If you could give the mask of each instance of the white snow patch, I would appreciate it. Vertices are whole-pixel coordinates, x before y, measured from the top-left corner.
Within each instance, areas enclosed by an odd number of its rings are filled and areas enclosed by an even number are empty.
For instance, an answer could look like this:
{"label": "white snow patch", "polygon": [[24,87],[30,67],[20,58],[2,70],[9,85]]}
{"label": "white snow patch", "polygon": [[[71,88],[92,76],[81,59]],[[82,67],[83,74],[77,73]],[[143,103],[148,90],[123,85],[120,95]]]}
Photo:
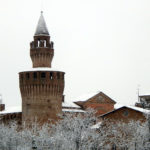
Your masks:
{"label": "white snow patch", "polygon": [[146,92],[141,94],[141,92],[139,96],[150,96],[150,93],[147,92],[146,94]]}
{"label": "white snow patch", "polygon": [[72,102],[71,102],[66,101],[62,103],[62,107],[70,107],[79,108],[81,107]]}
{"label": "white snow patch", "polygon": [[84,94],[83,95],[78,97],[73,100],[74,102],[81,101],[85,101],[98,94],[99,93],[101,92],[99,91],[96,92]]}
{"label": "white snow patch", "polygon": [[124,106],[127,106],[124,104],[117,103],[114,105],[114,109],[118,109]]}
{"label": "white snow patch", "polygon": [[64,72],[62,71],[61,71],[55,68],[41,67],[37,67],[35,68],[25,69],[22,71],[19,72],[23,72],[36,71],[53,71]]}
{"label": "white snow patch", "polygon": [[[22,112],[22,107],[20,106],[10,106],[12,107],[7,107],[4,111],[0,111],[0,115],[12,113],[17,113]],[[85,112],[86,112],[86,111],[78,109],[62,109],[62,111],[67,112],[83,112],[81,113]]]}
{"label": "white snow patch", "polygon": [[63,112],[80,112],[85,113],[86,111],[78,109],[62,109]]}
{"label": "white snow patch", "polygon": [[20,106],[10,106],[12,107],[7,107],[4,111],[0,111],[0,116],[2,114],[15,113],[22,112],[22,107]]}
{"label": "white snow patch", "polygon": [[98,129],[102,123],[103,122],[98,122],[98,123],[92,126],[91,129]]}
{"label": "white snow patch", "polygon": [[145,113],[150,113],[150,110],[144,109],[139,107],[127,105],[119,104],[115,104],[114,106],[115,110],[121,108],[125,106],[126,107],[140,112]]}

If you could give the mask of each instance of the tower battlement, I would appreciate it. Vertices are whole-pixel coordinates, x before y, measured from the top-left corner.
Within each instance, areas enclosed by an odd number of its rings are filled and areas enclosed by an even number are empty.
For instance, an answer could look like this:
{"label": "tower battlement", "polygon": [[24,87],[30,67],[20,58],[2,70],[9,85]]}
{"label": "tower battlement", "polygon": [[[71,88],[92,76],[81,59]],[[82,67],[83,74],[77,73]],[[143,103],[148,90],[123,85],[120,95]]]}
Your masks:
{"label": "tower battlement", "polygon": [[45,36],[41,35],[43,36],[34,36],[34,42],[33,40],[30,44],[30,56],[32,61],[33,67],[33,68],[40,67],[51,67],[52,60],[54,55],[54,50],[53,46],[54,46],[53,42],[50,42],[50,38],[49,36]]}
{"label": "tower battlement", "polygon": [[32,71],[28,72],[20,72],[19,75],[21,91],[22,96],[29,96],[33,97],[50,95],[55,96],[62,96],[62,95],[64,88],[64,72],[52,71]]}

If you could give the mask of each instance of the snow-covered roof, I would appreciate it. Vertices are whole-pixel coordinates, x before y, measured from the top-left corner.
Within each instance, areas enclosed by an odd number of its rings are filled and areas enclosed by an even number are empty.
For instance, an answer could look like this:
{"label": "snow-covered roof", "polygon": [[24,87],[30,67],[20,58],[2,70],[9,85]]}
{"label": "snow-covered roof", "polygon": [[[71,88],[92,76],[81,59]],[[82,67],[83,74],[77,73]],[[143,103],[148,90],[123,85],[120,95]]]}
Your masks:
{"label": "snow-covered roof", "polygon": [[71,102],[66,101],[62,103],[62,107],[70,107],[79,108],[81,107],[72,102]]}
{"label": "snow-covered roof", "polygon": [[148,95],[142,95],[138,96],[140,97],[143,98],[141,97],[146,98],[150,98],[150,95],[146,94]]}
{"label": "snow-covered roof", "polygon": [[[121,108],[126,107],[140,112],[148,114],[146,113],[150,113],[150,110],[144,109],[139,107],[128,105],[119,104],[115,104],[114,107],[115,110],[114,111]],[[108,113],[110,113],[109,111]],[[105,115],[105,114],[104,113],[104,115]]]}
{"label": "snow-covered roof", "polygon": [[[20,106],[12,106],[10,107],[11,106],[7,107],[6,108],[4,111],[0,111],[0,115],[12,113],[17,113],[22,112],[22,107]],[[62,111],[67,112],[86,112],[84,110],[76,109],[62,109]],[[66,105],[69,106],[70,108],[70,105]],[[74,106],[73,104],[72,106]],[[75,104],[75,106],[76,106],[76,105]],[[78,107],[78,106],[77,105],[77,107]]]}
{"label": "snow-covered roof", "polygon": [[76,112],[79,113],[77,112],[85,113],[86,111],[78,109],[62,109],[63,112]]}
{"label": "snow-covered roof", "polygon": [[37,67],[35,68],[24,69],[26,70],[20,72],[24,72],[35,71],[56,71],[61,72],[63,71],[59,71],[59,70],[55,68],[41,67]]}
{"label": "snow-covered roof", "polygon": [[98,94],[99,93],[101,92],[99,91],[96,92],[84,94],[78,97],[73,100],[74,102],[81,101],[85,101],[94,96]]}
{"label": "snow-covered roof", "polygon": [[50,36],[49,35],[48,28],[47,28],[45,20],[43,16],[43,12],[41,10],[41,15],[39,19],[35,33],[35,36],[42,35]]}
{"label": "snow-covered roof", "polygon": [[5,107],[7,108],[3,111],[0,111],[0,115],[5,114],[13,113],[17,113],[22,112],[22,110],[21,106],[13,106],[9,107]]}
{"label": "snow-covered roof", "polygon": [[133,109],[140,112],[148,114],[146,113],[150,113],[150,110],[144,109],[139,107],[133,106],[124,106],[132,109]]}

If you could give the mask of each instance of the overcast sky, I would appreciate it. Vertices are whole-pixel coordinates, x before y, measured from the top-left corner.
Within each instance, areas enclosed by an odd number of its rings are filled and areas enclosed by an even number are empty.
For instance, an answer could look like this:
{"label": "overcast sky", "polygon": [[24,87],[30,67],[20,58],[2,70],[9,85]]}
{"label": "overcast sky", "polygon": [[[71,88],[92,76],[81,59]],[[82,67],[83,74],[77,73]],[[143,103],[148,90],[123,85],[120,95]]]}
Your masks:
{"label": "overcast sky", "polygon": [[40,14],[41,8],[43,9],[45,18],[50,34],[52,41],[54,41],[55,54],[52,65],[53,67],[66,72],[65,79],[65,93],[67,101],[74,100],[74,98],[86,93],[98,91],[102,91],[119,103],[134,104],[137,100],[137,88],[140,84],[140,94],[150,94],[150,0],[43,0],[43,4],[41,6],[41,0],[0,0],[0,92],[3,96],[3,101],[8,105],[21,105],[21,97],[19,89],[19,85],[18,72],[32,67],[31,60],[29,54],[29,44],[32,40]]}

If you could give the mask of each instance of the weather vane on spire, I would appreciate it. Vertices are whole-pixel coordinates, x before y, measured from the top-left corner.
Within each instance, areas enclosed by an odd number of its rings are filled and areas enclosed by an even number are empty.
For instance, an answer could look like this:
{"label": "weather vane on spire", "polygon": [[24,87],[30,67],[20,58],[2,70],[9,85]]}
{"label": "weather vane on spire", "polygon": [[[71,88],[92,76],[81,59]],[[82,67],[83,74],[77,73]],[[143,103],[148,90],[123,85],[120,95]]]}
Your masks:
{"label": "weather vane on spire", "polygon": [[41,0],[41,15],[43,12],[43,0]]}

